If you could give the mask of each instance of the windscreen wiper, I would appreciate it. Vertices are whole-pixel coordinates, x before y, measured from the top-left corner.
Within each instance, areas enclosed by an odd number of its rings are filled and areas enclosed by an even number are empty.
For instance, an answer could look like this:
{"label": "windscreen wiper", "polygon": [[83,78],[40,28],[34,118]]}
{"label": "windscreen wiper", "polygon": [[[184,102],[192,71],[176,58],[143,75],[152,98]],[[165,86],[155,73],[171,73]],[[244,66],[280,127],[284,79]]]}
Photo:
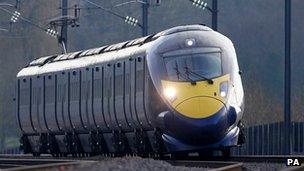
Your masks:
{"label": "windscreen wiper", "polygon": [[193,80],[186,76],[181,73],[181,77],[185,79],[191,83],[192,85],[196,85],[196,81]]}
{"label": "windscreen wiper", "polygon": [[207,80],[207,81],[209,84],[213,84],[214,82],[212,79],[208,78],[193,71],[189,70],[189,68],[188,67],[184,67],[185,69],[185,73],[188,74],[189,74],[189,73],[201,78]]}
{"label": "windscreen wiper", "polygon": [[180,80],[179,77],[181,77],[186,80],[190,82],[192,85],[196,85],[196,82],[188,77],[184,75],[184,74],[179,71],[177,63],[176,62],[176,67],[174,67],[174,69],[176,72],[178,80]]}

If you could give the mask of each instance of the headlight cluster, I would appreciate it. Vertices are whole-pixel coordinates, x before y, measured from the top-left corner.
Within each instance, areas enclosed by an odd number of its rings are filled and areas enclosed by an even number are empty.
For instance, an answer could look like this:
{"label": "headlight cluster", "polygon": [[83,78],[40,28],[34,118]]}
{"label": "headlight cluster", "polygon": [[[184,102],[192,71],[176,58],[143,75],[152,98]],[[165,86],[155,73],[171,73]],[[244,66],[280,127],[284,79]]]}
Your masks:
{"label": "headlight cluster", "polygon": [[176,89],[172,87],[168,87],[164,89],[164,95],[168,100],[172,102],[173,101],[176,99]]}
{"label": "headlight cluster", "polygon": [[[171,102],[172,102],[177,99],[177,91],[174,87],[170,86],[163,89],[163,94],[165,98]],[[227,81],[220,83],[220,87],[219,92],[221,97],[226,98],[228,94],[228,81]]]}
{"label": "headlight cluster", "polygon": [[223,81],[220,85],[220,96],[222,97],[226,97],[228,93],[228,83],[226,80],[224,83]]}
{"label": "headlight cluster", "polygon": [[191,47],[195,45],[195,39],[186,39],[186,42],[185,43],[187,47]]}

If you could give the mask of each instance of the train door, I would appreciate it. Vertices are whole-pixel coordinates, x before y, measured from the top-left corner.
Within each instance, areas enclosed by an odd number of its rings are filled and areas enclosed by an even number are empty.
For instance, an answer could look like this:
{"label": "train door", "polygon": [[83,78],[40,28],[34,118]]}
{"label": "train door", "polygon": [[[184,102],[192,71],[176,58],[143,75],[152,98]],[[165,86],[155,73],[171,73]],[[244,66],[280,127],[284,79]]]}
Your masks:
{"label": "train door", "polygon": [[132,74],[134,69],[134,59],[132,58],[127,59],[129,60],[124,61],[124,73],[125,75],[124,79],[125,87],[124,85],[125,92],[124,103],[126,111],[126,116],[128,120],[129,123],[127,124],[133,128],[139,128],[139,123],[138,118],[134,110],[134,100],[133,102],[134,96],[133,97],[134,89],[134,81],[131,80],[134,80],[134,74]]}
{"label": "train door", "polygon": [[20,78],[18,79],[17,88],[17,103],[19,104],[17,110],[17,115],[22,132],[23,131],[26,133],[31,133],[36,132],[36,131],[32,122],[31,105],[31,83],[30,78]]}
{"label": "train door", "polygon": [[90,130],[94,127],[92,127],[94,124],[92,117],[92,112],[90,103],[91,95],[91,75],[90,68],[86,67],[81,69],[81,113],[84,123],[85,128],[89,130]]}
{"label": "train door", "polygon": [[69,116],[69,111],[68,92],[68,81],[69,77],[67,73],[64,71],[60,72],[55,77],[57,85],[57,103],[56,105],[57,109],[58,123],[61,130],[66,131],[70,131],[72,130],[71,123]]}
{"label": "train door", "polygon": [[88,110],[89,118],[91,125],[91,129],[96,130],[97,128],[97,124],[95,115],[94,110],[94,102],[93,104],[94,98],[94,94],[93,96],[94,90],[93,88],[94,84],[94,67],[90,67],[92,68],[86,68],[87,73],[88,87],[87,86],[88,91],[87,96],[88,94],[87,100],[88,98],[87,106]]}
{"label": "train door", "polygon": [[40,77],[42,76],[33,76],[30,81],[31,81],[31,97],[32,95],[31,102],[31,106],[32,122],[35,129],[39,132],[45,131],[45,127],[43,117],[42,101],[43,95],[42,97],[43,82],[43,78]]}
{"label": "train door", "polygon": [[54,75],[45,75],[44,78],[44,113],[45,123],[47,127],[50,131],[59,131],[57,123],[56,113],[55,102],[56,104],[55,97],[56,97],[55,92],[55,82]]}
{"label": "train door", "polygon": [[133,74],[132,72],[133,78],[134,79],[130,79],[134,82],[134,91],[133,93],[134,97],[133,101],[134,101],[134,110],[137,115],[141,126],[145,127],[149,127],[150,125],[148,121],[148,120],[145,108],[144,99],[145,84],[144,75],[144,61],[142,56],[136,58],[134,58],[133,69]]}
{"label": "train door", "polygon": [[104,94],[103,98],[104,104],[104,109],[106,118],[106,122],[108,123],[111,130],[117,129],[117,125],[115,122],[115,117],[113,111],[113,106],[110,105],[114,104],[111,102],[112,92],[113,94],[112,89],[113,80],[112,76],[113,70],[110,63],[105,66],[104,67],[104,90],[103,88]]}
{"label": "train door", "polygon": [[130,127],[128,124],[128,119],[126,116],[125,108],[124,103],[124,68],[121,62],[120,61],[113,65],[114,72],[113,75],[114,80],[113,87],[113,92],[114,96],[113,100],[114,104],[114,112],[116,116],[117,121],[119,126],[120,127],[124,130],[126,130],[130,128]]}
{"label": "train door", "polygon": [[70,72],[70,84],[69,88],[70,94],[70,106],[71,120],[73,124],[74,129],[78,131],[83,130],[84,128],[82,116],[80,112],[81,112],[80,97],[80,78],[81,76],[80,71],[75,69]]}
{"label": "train door", "polygon": [[[153,87],[153,85],[152,81],[151,81],[148,69],[147,64],[146,56],[145,55],[142,59],[143,67],[143,95],[143,103],[144,107],[143,107],[145,115],[146,119],[147,117],[147,124],[148,122],[149,126],[152,126],[152,112],[153,111],[149,110],[149,90],[151,86],[151,83]],[[155,108],[155,106],[152,107]]]}
{"label": "train door", "polygon": [[101,131],[105,131],[109,129],[107,125],[108,125],[106,121],[104,109],[103,100],[104,93],[103,90],[104,78],[103,67],[97,66],[94,67],[92,71],[92,87],[92,100],[93,112],[95,119],[97,127],[97,128],[103,130]]}

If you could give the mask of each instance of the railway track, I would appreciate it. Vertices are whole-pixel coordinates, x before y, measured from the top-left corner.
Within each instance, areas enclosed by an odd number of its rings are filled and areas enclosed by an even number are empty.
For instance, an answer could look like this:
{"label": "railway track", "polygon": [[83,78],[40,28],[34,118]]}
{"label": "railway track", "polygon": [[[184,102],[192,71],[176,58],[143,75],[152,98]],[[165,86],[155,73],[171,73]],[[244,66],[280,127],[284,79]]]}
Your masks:
{"label": "railway track", "polygon": [[215,161],[199,161],[177,160],[173,160],[171,161],[166,161],[169,163],[174,166],[181,166],[190,167],[205,168],[212,171],[242,171],[243,169],[243,163],[233,162]]}
{"label": "railway track", "polygon": [[[282,166],[284,166],[286,162],[287,158],[296,158],[300,161],[304,162],[304,156],[299,155],[287,156],[277,156],[271,155],[267,156],[263,155],[258,155],[256,156],[233,156],[229,158],[217,157],[206,158],[192,157],[178,159],[172,160],[167,160],[174,165],[184,166],[191,167],[200,167],[205,165],[206,166],[212,166],[209,168],[217,168],[215,169],[210,169],[213,170],[246,170],[251,170],[246,167],[253,164],[257,165],[262,164],[282,164]],[[304,163],[302,163],[302,166],[287,167],[283,167],[278,170],[285,171],[303,171],[304,169]]]}
{"label": "railway track", "polygon": [[73,160],[53,159],[43,159],[31,158],[11,157],[9,158],[0,158],[0,170],[7,171],[26,171],[45,170],[54,168],[58,168],[63,169],[66,167],[71,166],[75,166],[84,163],[93,162],[95,161]]}
{"label": "railway track", "polygon": [[[191,167],[202,168],[214,171],[236,171],[247,170],[246,167],[248,164],[255,163],[257,166],[260,163],[265,163],[280,164],[284,165],[286,161],[286,158],[297,158],[300,160],[304,161],[304,156],[233,156],[235,157],[225,158],[218,157],[208,158],[204,158],[192,157],[181,159],[165,159],[166,162],[174,166],[180,166]],[[17,155],[13,156],[7,155],[0,155],[0,170],[3,169],[10,171],[15,170],[44,170],[48,168],[57,168],[62,167],[73,166],[78,165],[82,163],[103,161],[106,157],[97,156],[84,158],[74,158],[70,157],[54,158],[50,156],[33,157],[28,155]],[[283,168],[283,170],[289,171],[304,170],[304,166],[299,167],[295,167]]]}
{"label": "railway track", "polygon": [[[278,156],[268,155],[270,156],[264,155],[258,155],[254,156],[233,156],[228,159],[230,161],[247,162],[255,162],[262,163],[260,162],[273,163],[286,163],[286,159],[289,158],[296,158],[300,160],[304,161],[304,157],[303,155],[301,156]],[[217,160],[226,160],[222,158],[220,158]]]}

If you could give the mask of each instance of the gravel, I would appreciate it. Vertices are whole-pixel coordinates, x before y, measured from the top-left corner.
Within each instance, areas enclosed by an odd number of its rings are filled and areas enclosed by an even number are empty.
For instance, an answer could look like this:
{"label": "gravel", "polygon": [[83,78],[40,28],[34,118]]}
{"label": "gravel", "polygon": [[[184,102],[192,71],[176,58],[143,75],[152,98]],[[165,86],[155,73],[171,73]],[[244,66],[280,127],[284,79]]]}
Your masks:
{"label": "gravel", "polygon": [[[132,157],[124,157],[118,158],[120,157],[114,158],[106,157],[96,158],[96,157],[91,160],[99,160],[95,162],[85,162],[77,166],[73,166],[61,167],[57,169],[51,169],[47,171],[121,171],[119,170],[128,171],[166,171],[170,170],[179,171],[204,171],[209,169],[207,168],[184,167],[182,166],[173,166],[165,161],[155,160],[150,158]],[[275,171],[279,170],[286,169],[285,163],[254,163],[250,162],[248,163],[244,162],[243,165],[244,170],[249,171]]]}
{"label": "gravel", "polygon": [[246,169],[246,171],[275,171],[280,170],[286,167],[284,163],[280,164],[282,163],[243,163],[243,167],[247,168]]}
{"label": "gravel", "polygon": [[168,163],[164,161],[157,160],[145,158],[135,157],[123,157],[121,158],[106,158],[102,160],[95,163],[82,164],[78,166],[68,168],[68,169],[64,171],[101,171],[99,170],[106,171],[122,170],[127,171],[150,171],[154,170],[159,171],[165,171],[169,170],[180,171],[196,171],[209,170],[206,168],[193,168],[195,167],[188,168],[190,167],[173,166]]}

